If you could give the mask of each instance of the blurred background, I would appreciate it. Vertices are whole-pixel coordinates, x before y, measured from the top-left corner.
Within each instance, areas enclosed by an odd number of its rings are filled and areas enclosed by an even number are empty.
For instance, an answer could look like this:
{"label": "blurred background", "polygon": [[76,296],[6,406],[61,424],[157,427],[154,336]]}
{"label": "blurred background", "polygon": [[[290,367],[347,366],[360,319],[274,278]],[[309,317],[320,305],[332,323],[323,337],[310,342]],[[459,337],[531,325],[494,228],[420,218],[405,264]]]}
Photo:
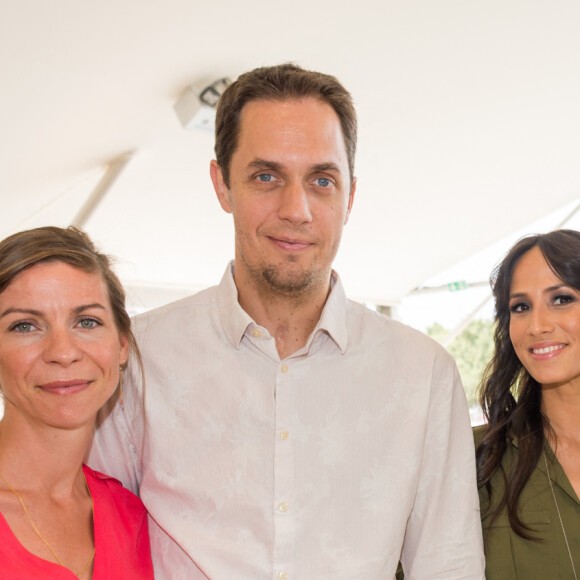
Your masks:
{"label": "blurred background", "polygon": [[353,94],[359,116],[358,189],[354,207],[336,263],[349,296],[434,335],[457,356],[470,400],[486,357],[492,308],[486,300],[489,272],[517,237],[561,226],[579,228],[575,212],[580,200],[580,34],[580,5],[576,1],[482,0],[395,1],[297,0],[289,4],[275,1],[119,0],[0,1],[0,196],[0,237],[41,225],[82,225],[105,252],[118,257],[117,270],[128,291],[131,313],[143,311],[217,283],[234,251],[231,217],[219,209],[209,178],[209,162],[213,155],[212,108],[224,78],[234,79],[247,69],[289,61],[337,76]]}

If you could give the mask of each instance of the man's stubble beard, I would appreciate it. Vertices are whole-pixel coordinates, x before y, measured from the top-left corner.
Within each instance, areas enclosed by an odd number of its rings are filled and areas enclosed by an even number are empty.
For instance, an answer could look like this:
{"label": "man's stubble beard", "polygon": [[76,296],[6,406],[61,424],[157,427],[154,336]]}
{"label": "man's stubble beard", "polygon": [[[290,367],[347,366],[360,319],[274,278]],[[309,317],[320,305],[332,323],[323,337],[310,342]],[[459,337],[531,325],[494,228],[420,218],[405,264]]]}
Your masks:
{"label": "man's stubble beard", "polygon": [[[286,298],[298,304],[306,302],[320,291],[327,293],[332,267],[332,260],[326,267],[320,263],[319,256],[315,256],[313,260],[304,268],[300,268],[301,255],[289,255],[280,258],[277,262],[263,255],[253,252],[246,255],[245,247],[236,236],[236,258],[243,262],[244,269],[258,291],[273,298]],[[336,255],[341,238],[337,239],[332,258]],[[253,260],[247,260],[250,256]],[[298,267],[294,270],[293,265]]]}
{"label": "man's stubble beard", "polygon": [[295,275],[288,273],[284,276],[280,275],[279,269],[274,266],[267,266],[261,270],[261,276],[263,283],[272,293],[285,295],[290,298],[299,298],[309,294],[315,283],[318,277],[317,272],[313,271],[300,272]]}
{"label": "man's stubble beard", "polygon": [[294,300],[301,301],[307,299],[323,281],[324,273],[318,270],[315,262],[309,270],[301,270],[294,272],[291,269],[291,263],[299,260],[291,255],[288,259],[288,270],[285,269],[285,264],[276,265],[272,264],[259,264],[251,265],[245,262],[247,270],[259,289],[266,294],[276,297],[285,297]]}

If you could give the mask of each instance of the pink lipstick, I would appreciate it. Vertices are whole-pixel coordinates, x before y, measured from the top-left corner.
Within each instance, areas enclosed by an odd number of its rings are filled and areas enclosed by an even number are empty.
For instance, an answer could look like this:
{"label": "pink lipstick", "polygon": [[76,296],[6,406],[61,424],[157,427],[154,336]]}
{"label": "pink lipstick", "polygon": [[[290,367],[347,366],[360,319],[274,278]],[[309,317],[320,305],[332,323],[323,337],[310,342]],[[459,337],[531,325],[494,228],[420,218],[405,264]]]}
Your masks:
{"label": "pink lipstick", "polygon": [[564,343],[557,343],[551,342],[549,343],[542,343],[532,346],[529,350],[533,359],[536,360],[546,360],[551,359],[559,355],[568,345]]}
{"label": "pink lipstick", "polygon": [[56,381],[36,386],[40,389],[48,393],[59,395],[72,395],[85,389],[90,385],[91,381],[83,379],[72,379],[74,380],[62,381]]}

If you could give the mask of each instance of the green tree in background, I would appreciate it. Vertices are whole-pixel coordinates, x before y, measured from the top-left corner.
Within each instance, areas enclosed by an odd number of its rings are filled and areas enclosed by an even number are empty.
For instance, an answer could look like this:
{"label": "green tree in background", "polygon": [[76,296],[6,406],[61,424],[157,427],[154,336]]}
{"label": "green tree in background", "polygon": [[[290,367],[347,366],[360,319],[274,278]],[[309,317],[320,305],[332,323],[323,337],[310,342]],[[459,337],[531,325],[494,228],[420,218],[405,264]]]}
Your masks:
{"label": "green tree in background", "polygon": [[[479,319],[473,321],[446,348],[456,361],[464,386],[469,406],[476,404],[476,390],[481,380],[484,369],[491,359],[493,352],[493,321]],[[441,342],[450,332],[437,322],[427,329],[428,335]]]}

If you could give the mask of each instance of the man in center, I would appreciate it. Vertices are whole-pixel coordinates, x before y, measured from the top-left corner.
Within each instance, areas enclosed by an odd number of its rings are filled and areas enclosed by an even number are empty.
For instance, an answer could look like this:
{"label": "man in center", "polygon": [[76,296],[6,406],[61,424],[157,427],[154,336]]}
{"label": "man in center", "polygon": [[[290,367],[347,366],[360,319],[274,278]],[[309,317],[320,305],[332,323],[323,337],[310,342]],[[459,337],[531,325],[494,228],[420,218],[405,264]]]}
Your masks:
{"label": "man in center", "polygon": [[235,257],[218,286],[136,318],[135,331],[144,357],[146,384],[145,420],[142,413],[140,375],[134,371],[125,383],[125,399],[99,429],[90,463],[115,476],[140,495],[151,516],[151,538],[156,577],[163,579],[261,580],[392,579],[400,558],[408,579],[483,579],[483,561],[472,440],[465,398],[454,362],[442,348],[425,336],[347,299],[332,264],[355,197],[356,116],[350,95],[334,77],[287,65],[251,70],[226,89],[218,106],[216,125],[216,160],[210,163],[211,178],[221,207],[234,217]]}

